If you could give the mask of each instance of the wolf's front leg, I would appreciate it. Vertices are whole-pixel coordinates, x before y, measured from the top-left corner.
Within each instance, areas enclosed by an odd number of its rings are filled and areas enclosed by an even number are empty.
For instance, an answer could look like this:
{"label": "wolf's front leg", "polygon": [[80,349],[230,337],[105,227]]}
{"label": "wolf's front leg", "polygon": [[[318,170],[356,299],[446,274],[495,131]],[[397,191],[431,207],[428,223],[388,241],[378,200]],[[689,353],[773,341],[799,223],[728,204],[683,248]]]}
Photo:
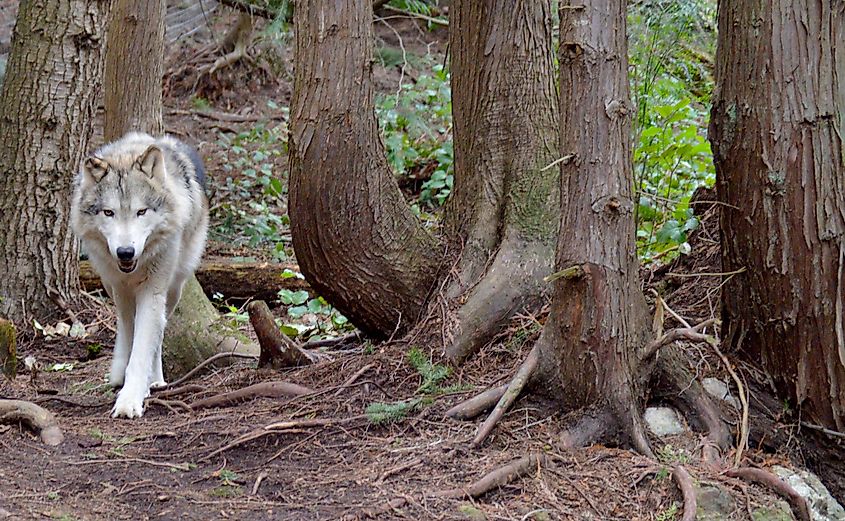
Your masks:
{"label": "wolf's front leg", "polygon": [[156,292],[146,291],[136,296],[135,326],[132,350],[126,370],[124,386],[118,394],[116,402],[112,412],[113,417],[124,416],[130,418],[143,416],[143,400],[148,396],[154,369],[154,358],[161,345],[165,325],[166,299],[165,292],[161,291]]}
{"label": "wolf's front leg", "polygon": [[109,384],[114,387],[119,387],[123,385],[125,373],[131,352],[134,333],[135,307],[134,295],[129,292],[117,290],[112,288],[109,292],[115,302],[117,314],[117,331],[109,379]]}

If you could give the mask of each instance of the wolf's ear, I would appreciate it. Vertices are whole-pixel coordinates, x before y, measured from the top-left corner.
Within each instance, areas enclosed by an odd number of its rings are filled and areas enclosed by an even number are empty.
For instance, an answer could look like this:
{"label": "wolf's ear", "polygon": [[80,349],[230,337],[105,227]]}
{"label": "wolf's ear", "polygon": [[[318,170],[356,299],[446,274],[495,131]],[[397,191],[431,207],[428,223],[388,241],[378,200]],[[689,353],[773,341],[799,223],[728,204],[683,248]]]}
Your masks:
{"label": "wolf's ear", "polygon": [[152,144],[137,161],[136,163],[139,169],[150,178],[162,181],[166,175],[162,150],[158,147]]}
{"label": "wolf's ear", "polygon": [[83,164],[83,169],[85,176],[89,182],[97,183],[102,180],[108,172],[109,164],[105,161],[99,158],[91,156],[86,158]]}

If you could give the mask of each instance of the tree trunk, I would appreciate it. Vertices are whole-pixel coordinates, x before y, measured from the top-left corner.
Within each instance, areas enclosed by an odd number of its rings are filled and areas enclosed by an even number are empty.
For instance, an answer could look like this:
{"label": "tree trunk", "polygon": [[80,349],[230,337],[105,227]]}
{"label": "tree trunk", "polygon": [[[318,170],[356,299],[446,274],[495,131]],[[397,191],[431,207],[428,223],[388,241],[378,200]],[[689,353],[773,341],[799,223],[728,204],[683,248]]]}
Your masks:
{"label": "tree trunk", "polygon": [[463,360],[501,331],[503,322],[526,307],[538,307],[548,286],[541,280],[551,272],[559,199],[558,185],[559,169],[546,167],[557,159],[558,117],[550,1],[526,2],[506,0],[484,3],[461,0],[453,2],[450,9],[450,43],[452,67],[455,167],[455,186],[447,207],[446,226],[451,251],[460,253],[456,281],[446,295],[460,305],[446,353],[453,362]]}
{"label": "tree trunk", "polygon": [[139,130],[155,135],[163,134],[162,111],[162,90],[161,81],[164,71],[165,2],[161,0],[151,0],[140,2],[125,0],[117,0],[113,16],[108,28],[109,42],[106,55],[104,104],[106,109],[104,124],[104,135],[106,143],[115,140],[130,130]]}
{"label": "tree trunk", "polygon": [[374,111],[372,77],[372,7],[370,2],[352,1],[302,0],[295,11],[295,61],[296,75],[291,110],[289,211],[294,249],[302,272],[313,288],[366,333],[383,337],[414,324],[434,284],[444,248],[426,231],[405,202],[389,168],[381,141]]}
{"label": "tree trunk", "polygon": [[14,41],[0,97],[0,204],[0,314],[22,325],[33,318],[46,321],[78,298],[77,243],[69,229],[70,192],[73,175],[87,152],[102,79],[106,20],[112,2],[101,0],[42,0],[22,3],[14,30]]}
{"label": "tree trunk", "polygon": [[747,360],[760,363],[772,377],[780,394],[799,406],[802,419],[838,430],[845,430],[845,310],[845,182],[842,138],[845,134],[845,85],[841,77],[845,67],[845,3],[772,0],[742,2],[727,0],[720,3],[716,82],[710,136],[713,147],[719,197],[724,203],[721,224],[723,271],[745,270],[727,280],[722,292],[726,344],[740,352]]}
{"label": "tree trunk", "polygon": [[630,102],[627,72],[626,7],[625,0],[585,0],[583,9],[561,9],[560,81],[561,149],[566,160],[562,163],[560,185],[562,207],[556,265],[562,276],[555,282],[551,313],[538,342],[540,378],[544,387],[567,409],[590,410],[597,421],[574,433],[577,443],[586,442],[611,419],[639,451],[650,454],[640,415],[644,405],[643,385],[650,372],[637,357],[650,336],[646,302],[641,291],[635,249],[635,231],[630,144],[630,117],[633,109]]}
{"label": "tree trunk", "polygon": [[[104,135],[106,143],[114,140],[131,130],[142,131],[154,135],[162,135],[162,82],[164,51],[164,24],[165,0],[151,0],[147,2],[136,2],[132,0],[118,0],[111,29],[116,30],[110,37],[107,53]],[[222,321],[193,275],[186,283],[179,303],[168,321],[162,349],[165,373],[168,378],[181,376],[207,358],[223,350],[254,349],[248,339]]]}

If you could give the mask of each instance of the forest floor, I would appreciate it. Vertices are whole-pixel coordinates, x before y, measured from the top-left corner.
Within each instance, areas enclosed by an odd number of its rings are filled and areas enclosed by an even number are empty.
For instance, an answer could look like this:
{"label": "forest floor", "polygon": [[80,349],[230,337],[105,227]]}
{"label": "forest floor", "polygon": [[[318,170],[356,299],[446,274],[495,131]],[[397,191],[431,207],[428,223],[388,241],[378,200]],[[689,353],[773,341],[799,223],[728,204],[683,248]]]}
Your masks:
{"label": "forest floor", "polygon": [[[242,361],[196,375],[180,393],[149,402],[144,418],[130,421],[109,418],[114,394],[105,384],[113,339],[111,307],[93,300],[77,314],[89,333],[84,339],[48,338],[36,330],[21,331],[19,358],[33,357],[38,367],[22,370],[14,381],[0,381],[0,396],[35,401],[57,415],[66,440],[58,448],[47,447],[21,426],[0,426],[0,519],[261,519],[306,520],[372,517],[379,519],[541,520],[546,519],[623,520],[679,520],[684,499],[670,477],[673,464],[684,463],[699,487],[728,491],[728,519],[756,519],[780,500],[768,491],[727,476],[700,463],[701,435],[690,432],[652,440],[660,459],[656,462],[626,449],[598,446],[572,452],[558,447],[564,417],[531,394],[519,400],[480,449],[470,447],[478,423],[445,419],[444,412],[456,403],[510,378],[534,341],[545,316],[516,319],[508,333],[434,386],[424,386],[427,372],[409,362],[407,341],[373,344],[364,341],[325,350],[326,360],[311,366],[279,372],[255,369],[255,361]],[[278,63],[237,64],[211,75],[198,75],[194,57],[200,43],[173,47],[167,83],[165,120],[168,130],[198,145],[209,164],[214,220],[213,253],[268,258],[267,247],[238,240],[228,223],[227,205],[245,203],[250,198],[225,178],[244,174],[223,168],[285,134],[285,111],[291,92],[289,53],[281,53]],[[642,270],[648,288],[658,288],[675,311],[694,321],[714,317],[719,299],[719,278],[684,276],[695,273],[719,271],[717,217],[710,207],[693,241],[693,255],[667,266]],[[424,29],[407,19],[375,24],[381,43],[397,50],[400,35],[404,54],[443,60],[446,32]],[[545,453],[546,462],[523,477],[478,498],[437,496],[440,491],[463,488],[492,470],[527,454]],[[195,407],[199,400],[269,380],[297,383],[315,392],[293,398],[260,398],[227,406]],[[699,376],[725,376],[717,359],[703,346],[689,345],[689,362]],[[392,404],[412,400],[418,405],[391,422],[376,422],[364,412],[373,403]],[[377,83],[383,92],[395,91],[399,78],[413,82],[417,69],[376,66]],[[745,457],[759,466],[791,465],[788,458],[751,449]],[[266,137],[246,142],[243,153],[219,133],[245,132]],[[287,167],[284,153],[267,159],[282,178]],[[421,353],[435,365],[440,358],[439,346],[430,346]],[[220,29],[231,23],[231,16],[216,23]],[[281,232],[274,243],[290,241]]]}

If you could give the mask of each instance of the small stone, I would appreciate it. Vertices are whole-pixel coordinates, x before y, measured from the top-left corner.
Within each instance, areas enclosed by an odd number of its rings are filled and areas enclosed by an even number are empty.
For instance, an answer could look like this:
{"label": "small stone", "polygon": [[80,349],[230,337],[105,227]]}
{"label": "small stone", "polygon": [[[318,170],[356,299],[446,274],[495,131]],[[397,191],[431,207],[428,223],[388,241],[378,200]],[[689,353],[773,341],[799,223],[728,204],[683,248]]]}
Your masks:
{"label": "small stone", "polygon": [[677,413],[674,409],[667,407],[650,407],[645,410],[644,418],[650,431],[654,434],[661,437],[680,434],[686,430]]}
{"label": "small stone", "polygon": [[709,377],[702,380],[702,384],[704,388],[710,395],[719,400],[726,402],[734,408],[739,409],[740,405],[738,401],[731,393],[728,385],[718,378]]}
{"label": "small stone", "polygon": [[473,521],[486,521],[487,519],[485,513],[473,505],[469,504],[463,504],[458,507],[458,511],[462,513],[465,517]]}

